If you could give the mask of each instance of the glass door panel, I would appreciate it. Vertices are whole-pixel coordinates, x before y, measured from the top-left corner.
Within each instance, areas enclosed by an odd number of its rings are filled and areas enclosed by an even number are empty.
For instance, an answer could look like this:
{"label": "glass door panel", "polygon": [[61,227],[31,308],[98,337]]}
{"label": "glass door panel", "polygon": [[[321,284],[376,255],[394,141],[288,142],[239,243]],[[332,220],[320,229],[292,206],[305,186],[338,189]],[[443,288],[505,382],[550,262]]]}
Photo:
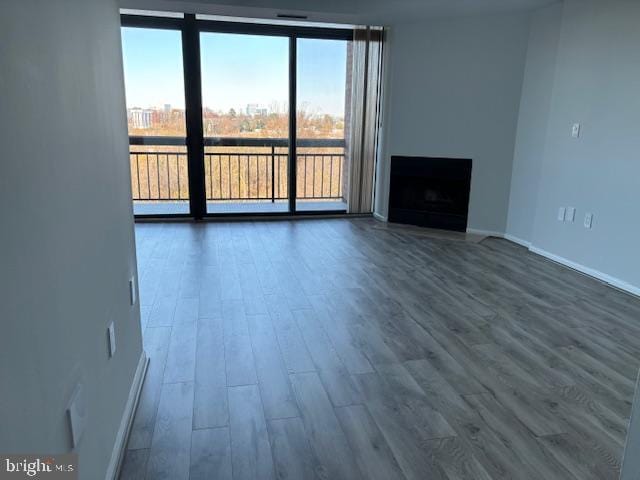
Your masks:
{"label": "glass door panel", "polygon": [[296,148],[296,211],[347,211],[346,194],[348,170],[345,140],[348,128],[351,97],[351,42],[346,40],[308,39],[301,38],[297,40],[297,49]]}
{"label": "glass door panel", "polygon": [[207,214],[288,212],[289,99],[289,41],[288,37],[202,32],[200,38],[204,141],[205,148],[204,163]]}
{"label": "glass door panel", "polygon": [[130,162],[134,215],[165,215],[189,213],[189,176],[185,138],[186,134],[183,68],[181,32],[176,30],[124,27],[121,31],[122,39],[128,125],[130,140]]}

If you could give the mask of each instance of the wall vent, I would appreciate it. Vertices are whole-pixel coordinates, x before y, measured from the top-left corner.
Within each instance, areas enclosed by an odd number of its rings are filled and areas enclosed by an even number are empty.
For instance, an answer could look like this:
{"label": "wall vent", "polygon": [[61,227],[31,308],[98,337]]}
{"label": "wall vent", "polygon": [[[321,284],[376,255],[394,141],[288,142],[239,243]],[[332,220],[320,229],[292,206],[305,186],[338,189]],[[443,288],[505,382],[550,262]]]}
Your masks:
{"label": "wall vent", "polygon": [[306,15],[285,14],[284,14],[277,14],[277,18],[287,19],[298,20],[304,20],[308,19],[308,16]]}

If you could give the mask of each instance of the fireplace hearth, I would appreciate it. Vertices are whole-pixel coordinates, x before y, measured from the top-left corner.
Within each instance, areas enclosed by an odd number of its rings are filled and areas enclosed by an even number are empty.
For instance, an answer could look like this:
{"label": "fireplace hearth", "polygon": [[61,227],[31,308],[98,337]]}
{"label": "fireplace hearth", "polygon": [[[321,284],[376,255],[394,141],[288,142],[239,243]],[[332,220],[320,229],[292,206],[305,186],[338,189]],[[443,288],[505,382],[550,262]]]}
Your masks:
{"label": "fireplace hearth", "polygon": [[391,156],[391,171],[389,205],[389,222],[408,224],[455,231],[466,231],[472,167],[472,159]]}

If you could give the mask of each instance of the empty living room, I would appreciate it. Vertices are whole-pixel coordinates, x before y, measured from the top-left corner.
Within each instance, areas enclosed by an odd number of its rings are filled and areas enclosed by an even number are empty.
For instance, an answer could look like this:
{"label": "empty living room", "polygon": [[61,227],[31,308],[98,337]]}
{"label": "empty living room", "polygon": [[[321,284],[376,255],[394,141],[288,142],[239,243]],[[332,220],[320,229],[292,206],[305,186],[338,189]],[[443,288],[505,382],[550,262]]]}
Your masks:
{"label": "empty living room", "polygon": [[0,327],[0,479],[162,480],[640,480],[640,51],[640,3],[632,0],[3,0],[0,4]]}

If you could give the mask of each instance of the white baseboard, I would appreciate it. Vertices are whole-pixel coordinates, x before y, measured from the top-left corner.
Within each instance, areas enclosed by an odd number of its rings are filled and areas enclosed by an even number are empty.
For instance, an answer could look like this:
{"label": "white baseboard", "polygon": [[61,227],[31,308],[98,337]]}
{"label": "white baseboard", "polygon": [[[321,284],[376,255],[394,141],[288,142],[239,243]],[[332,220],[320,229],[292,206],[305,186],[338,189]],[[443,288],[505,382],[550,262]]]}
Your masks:
{"label": "white baseboard", "polygon": [[377,220],[383,222],[387,222],[387,217],[384,216],[376,212],[373,212],[373,217]]}
{"label": "white baseboard", "polygon": [[120,470],[123,459],[127,441],[133,420],[146,374],[149,361],[144,350],[141,354],[130,390],[123,416],[120,423],[112,453],[105,477],[105,480],[116,480]]}
{"label": "white baseboard", "polygon": [[532,245],[530,241],[527,241],[513,235],[509,234],[504,234],[503,238],[504,238],[512,242],[520,245],[530,249]]}
{"label": "white baseboard", "polygon": [[502,232],[483,230],[471,228],[467,228],[466,232],[469,233],[479,235],[489,236],[493,237],[502,238],[505,236]]}
{"label": "white baseboard", "polygon": [[[551,253],[535,246],[530,242],[515,236],[501,232],[467,228],[467,233],[482,235],[506,239],[527,248],[533,253],[537,254],[570,268],[597,279],[614,287],[634,295],[640,296],[640,288],[622,280],[589,267],[577,263],[565,258]],[[386,218],[374,212],[373,216],[380,221],[387,221]]]}
{"label": "white baseboard", "polygon": [[568,267],[595,278],[619,289],[640,297],[640,288],[622,280],[589,267],[580,264],[560,256],[554,254],[537,247],[532,246],[528,249],[532,252],[545,257],[551,260]]}
{"label": "white baseboard", "polygon": [[467,232],[472,233],[497,237],[506,239],[527,248],[533,253],[540,255],[553,261],[560,264],[597,279],[605,283],[636,296],[640,296],[640,288],[629,283],[595,269],[583,265],[547,251],[535,246],[530,242],[510,234],[472,229],[467,229]]}

